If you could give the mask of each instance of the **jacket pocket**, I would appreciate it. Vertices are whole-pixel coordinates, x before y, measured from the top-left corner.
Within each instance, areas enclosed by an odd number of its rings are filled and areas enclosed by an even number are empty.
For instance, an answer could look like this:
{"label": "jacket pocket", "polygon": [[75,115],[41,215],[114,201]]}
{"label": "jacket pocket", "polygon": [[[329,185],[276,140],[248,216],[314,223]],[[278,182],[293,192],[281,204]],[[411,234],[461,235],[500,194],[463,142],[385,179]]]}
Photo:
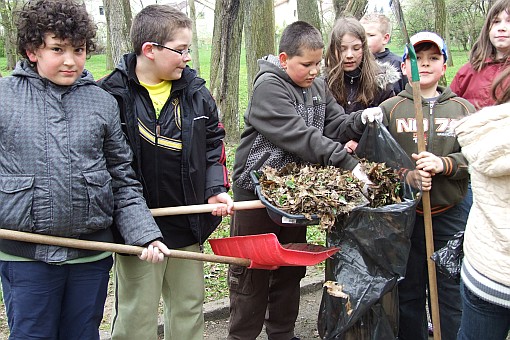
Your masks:
{"label": "jacket pocket", "polygon": [[96,170],[98,171],[83,172],[86,184],[88,198],[87,217],[88,215],[86,226],[90,229],[94,230],[107,228],[112,224],[113,218],[114,203],[113,194],[111,183],[111,176],[107,170]]}
{"label": "jacket pocket", "polygon": [[3,174],[0,177],[0,200],[2,207],[2,212],[0,215],[0,228],[24,231],[32,231],[33,227],[33,221],[32,210],[34,191],[34,176],[30,175],[20,175],[16,176]]}

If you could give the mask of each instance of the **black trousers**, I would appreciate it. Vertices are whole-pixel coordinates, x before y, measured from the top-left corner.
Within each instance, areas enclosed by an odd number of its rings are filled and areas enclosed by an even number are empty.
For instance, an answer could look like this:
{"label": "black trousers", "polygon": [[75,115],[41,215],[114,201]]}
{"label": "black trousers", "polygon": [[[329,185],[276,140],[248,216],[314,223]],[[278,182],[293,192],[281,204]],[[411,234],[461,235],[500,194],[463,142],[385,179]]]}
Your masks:
{"label": "black trousers", "polygon": [[[230,265],[228,278],[230,297],[230,315],[228,340],[247,340],[256,339],[265,324],[269,340],[288,340],[294,337],[294,326],[299,312],[300,292],[300,281],[305,275],[307,267],[280,267],[274,270],[248,269],[245,267]],[[280,243],[306,243],[306,227],[280,227],[270,219],[265,209],[256,209],[254,210],[240,210],[235,212],[231,224],[231,235],[236,236],[269,233],[275,233]],[[257,199],[249,196],[244,199]]]}
{"label": "black trousers", "polygon": [[[399,340],[428,340],[426,305],[427,301],[428,277],[424,223],[423,216],[417,215],[411,242],[412,243],[405,278],[398,284],[399,300]],[[441,336],[442,340],[456,340],[461,318],[462,310],[460,291],[460,281],[450,278],[436,270],[438,298],[440,319]],[[470,196],[456,206],[437,216],[433,216],[432,221],[434,233],[434,250],[436,251],[446,245],[447,241],[458,231],[465,229],[467,218],[471,204]],[[440,231],[450,230],[452,234],[448,236]]]}

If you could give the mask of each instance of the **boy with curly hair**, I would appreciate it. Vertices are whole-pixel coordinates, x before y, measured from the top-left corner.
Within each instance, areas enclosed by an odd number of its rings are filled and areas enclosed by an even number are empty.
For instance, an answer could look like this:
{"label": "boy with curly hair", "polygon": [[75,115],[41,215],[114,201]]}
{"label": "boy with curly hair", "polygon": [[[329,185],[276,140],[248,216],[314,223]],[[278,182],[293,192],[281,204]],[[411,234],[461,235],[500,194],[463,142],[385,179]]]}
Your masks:
{"label": "boy with curly hair", "polygon": [[[139,258],[151,262],[163,261],[163,253],[169,254],[168,248],[159,240],[162,236],[143,198],[141,185],[135,178],[131,165],[132,155],[122,132],[115,99],[97,86],[89,72],[84,69],[87,54],[94,50],[95,27],[84,6],[72,0],[39,0],[27,2],[19,13],[18,28],[18,51],[24,58],[16,67],[11,76],[0,79],[0,222],[1,228],[33,233],[96,241],[113,241],[110,225],[114,223],[128,244],[147,245]],[[111,252],[99,252],[1,239],[0,244],[0,274],[11,339],[39,338],[44,339],[99,339],[99,326],[102,319],[112,259]]]}

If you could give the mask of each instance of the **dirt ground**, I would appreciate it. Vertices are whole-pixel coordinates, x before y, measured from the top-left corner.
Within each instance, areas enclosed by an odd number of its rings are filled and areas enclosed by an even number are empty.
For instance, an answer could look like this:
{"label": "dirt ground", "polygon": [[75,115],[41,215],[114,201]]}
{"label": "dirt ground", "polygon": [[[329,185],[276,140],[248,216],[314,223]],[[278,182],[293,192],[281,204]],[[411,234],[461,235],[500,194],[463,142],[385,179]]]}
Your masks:
{"label": "dirt ground", "polygon": [[[322,290],[319,289],[302,296],[301,299],[300,312],[297,320],[295,334],[302,340],[320,339],[317,329],[317,318],[322,294]],[[206,323],[204,335],[204,340],[213,340],[226,339],[228,328],[228,321],[225,319],[215,321],[207,321]],[[268,340],[267,336],[264,329],[256,340]]]}

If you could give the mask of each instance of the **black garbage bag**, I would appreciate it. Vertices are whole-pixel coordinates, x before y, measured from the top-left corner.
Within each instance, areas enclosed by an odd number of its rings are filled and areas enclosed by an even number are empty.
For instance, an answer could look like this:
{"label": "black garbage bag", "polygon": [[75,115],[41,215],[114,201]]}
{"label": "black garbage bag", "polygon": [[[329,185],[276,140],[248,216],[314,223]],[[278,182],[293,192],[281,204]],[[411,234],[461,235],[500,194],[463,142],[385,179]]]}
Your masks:
{"label": "black garbage bag", "polygon": [[454,235],[452,239],[448,241],[446,245],[432,254],[431,259],[435,262],[437,270],[449,277],[458,281],[460,280],[460,273],[462,265],[463,253],[463,249],[464,231],[459,231]]}
{"label": "black garbage bag", "polygon": [[397,331],[398,309],[396,286],[399,279],[404,276],[410,248],[410,238],[414,224],[416,206],[419,200],[421,188],[416,176],[414,164],[385,128],[378,123],[372,123],[366,130],[356,150],[358,156],[374,162],[385,162],[388,166],[399,170],[402,174],[403,202],[378,208],[362,207],[357,208],[347,215],[338,216],[335,226],[327,235],[328,246],[337,246],[341,250],[326,261],[326,279],[342,285],[342,290],[349,298],[335,297],[324,290],[319,311],[318,324],[319,335],[324,339],[343,339],[370,340],[394,339]]}

